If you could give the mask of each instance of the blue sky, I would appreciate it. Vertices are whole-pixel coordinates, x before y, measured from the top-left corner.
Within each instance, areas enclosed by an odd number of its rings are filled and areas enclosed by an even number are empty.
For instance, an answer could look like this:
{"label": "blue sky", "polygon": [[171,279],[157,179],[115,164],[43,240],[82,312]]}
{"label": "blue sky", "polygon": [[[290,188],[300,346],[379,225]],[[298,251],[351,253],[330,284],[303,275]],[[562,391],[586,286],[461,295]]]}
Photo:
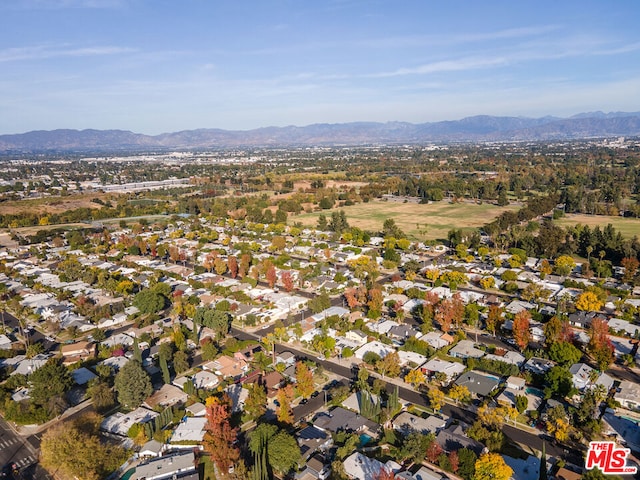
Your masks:
{"label": "blue sky", "polygon": [[456,119],[479,114],[524,116],[569,115],[587,111],[640,111],[640,2],[633,0],[602,1],[578,0],[531,1],[453,0],[386,1],[370,0],[4,0],[0,2],[0,133],[16,133],[39,129],[72,128],[122,129],[151,134],[197,128],[249,129],[260,127],[360,121],[406,121],[416,123]]}

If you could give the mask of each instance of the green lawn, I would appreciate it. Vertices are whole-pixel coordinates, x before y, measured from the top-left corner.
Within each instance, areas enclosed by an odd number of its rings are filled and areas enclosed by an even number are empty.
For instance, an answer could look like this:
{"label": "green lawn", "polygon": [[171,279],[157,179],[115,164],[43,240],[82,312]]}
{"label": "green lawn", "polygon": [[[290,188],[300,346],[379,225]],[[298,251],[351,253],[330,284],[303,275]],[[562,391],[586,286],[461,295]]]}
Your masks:
{"label": "green lawn", "polygon": [[507,210],[518,210],[518,206],[499,207],[491,204],[460,203],[454,204],[444,201],[426,204],[403,203],[375,200],[370,202],[334,209],[302,214],[290,217],[290,221],[297,222],[310,226],[316,225],[320,213],[330,218],[332,212],[338,210],[344,210],[350,225],[371,231],[381,231],[385,219],[392,218],[398,227],[402,229],[412,240],[442,240],[447,238],[447,233],[451,230],[457,228],[467,229],[480,227],[489,222]]}
{"label": "green lawn", "polygon": [[635,236],[640,237],[640,219],[626,217],[597,215],[575,214],[568,214],[554,222],[560,226],[565,227],[579,224],[586,225],[591,227],[600,226],[600,228],[606,227],[609,223],[626,238],[631,238]]}

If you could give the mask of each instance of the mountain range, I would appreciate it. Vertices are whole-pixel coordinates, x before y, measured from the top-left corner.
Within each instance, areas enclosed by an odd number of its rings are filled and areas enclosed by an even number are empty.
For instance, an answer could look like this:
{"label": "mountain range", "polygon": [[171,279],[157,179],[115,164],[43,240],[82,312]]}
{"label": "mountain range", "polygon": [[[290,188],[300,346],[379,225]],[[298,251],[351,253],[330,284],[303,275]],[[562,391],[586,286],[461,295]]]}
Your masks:
{"label": "mountain range", "polygon": [[504,117],[482,115],[469,117],[454,121],[445,121],[417,124],[402,122],[361,122],[334,124],[314,124],[306,126],[267,127],[243,131],[236,131],[217,129],[199,129],[160,134],[154,136],[119,130],[79,130],[63,129],[48,131],[33,131],[20,134],[0,135],[0,153],[21,153],[55,151],[111,151],[134,150],[139,151],[181,149],[207,149],[231,147],[329,146],[344,146],[395,144],[415,144],[469,142],[508,142],[565,140],[625,136],[640,136],[640,112],[588,112],[565,118],[548,116],[540,118]]}

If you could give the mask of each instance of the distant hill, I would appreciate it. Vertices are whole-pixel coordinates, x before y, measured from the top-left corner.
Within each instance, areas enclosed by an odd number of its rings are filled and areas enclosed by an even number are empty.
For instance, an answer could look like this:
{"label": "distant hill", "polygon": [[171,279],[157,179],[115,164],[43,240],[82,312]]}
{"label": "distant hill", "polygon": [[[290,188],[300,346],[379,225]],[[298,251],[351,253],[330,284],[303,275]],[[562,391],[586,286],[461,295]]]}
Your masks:
{"label": "distant hill", "polygon": [[415,124],[400,122],[377,123],[373,122],[361,122],[338,124],[315,124],[304,126],[268,127],[244,131],[233,131],[218,129],[205,129],[189,130],[152,136],[119,130],[70,130],[34,131],[21,134],[0,135],[0,152],[85,151],[103,151],[166,149],[189,149],[252,146],[256,147],[285,146],[398,144],[420,144],[434,142],[526,141],[566,140],[618,136],[640,136],[640,112],[629,113],[619,112],[610,113],[590,112],[576,115],[569,118],[547,117],[538,118],[481,116],[466,117],[460,120]]}

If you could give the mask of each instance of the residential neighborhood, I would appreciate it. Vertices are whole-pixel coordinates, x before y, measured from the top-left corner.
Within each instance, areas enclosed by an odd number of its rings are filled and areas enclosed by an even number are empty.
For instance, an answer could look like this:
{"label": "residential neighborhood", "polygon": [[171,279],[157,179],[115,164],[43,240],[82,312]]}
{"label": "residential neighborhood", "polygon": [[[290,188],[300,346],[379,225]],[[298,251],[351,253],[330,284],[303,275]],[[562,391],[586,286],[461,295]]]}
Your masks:
{"label": "residential neighborhood", "polygon": [[[54,429],[45,427],[75,408],[89,408],[103,416],[96,432],[121,452],[115,478],[199,478],[197,464],[206,464],[218,478],[243,478],[250,467],[282,478],[313,479],[337,478],[372,479],[388,472],[405,479],[473,479],[477,463],[484,458],[516,480],[538,479],[541,469],[557,479],[561,470],[580,474],[589,439],[611,439],[635,452],[640,451],[638,356],[637,292],[619,277],[606,278],[607,285],[581,274],[577,265],[524,256],[521,250],[502,255],[481,244],[476,249],[406,242],[381,250],[379,241],[352,243],[337,240],[333,231],[176,217],[172,222],[98,231],[85,237],[90,248],[73,248],[64,240],[2,249],[3,340],[3,415],[19,435],[35,424],[45,425],[43,444]],[[271,442],[287,454],[276,459],[265,449]],[[507,282],[518,282],[516,294],[497,288]],[[391,248],[398,261],[383,260]]]}

